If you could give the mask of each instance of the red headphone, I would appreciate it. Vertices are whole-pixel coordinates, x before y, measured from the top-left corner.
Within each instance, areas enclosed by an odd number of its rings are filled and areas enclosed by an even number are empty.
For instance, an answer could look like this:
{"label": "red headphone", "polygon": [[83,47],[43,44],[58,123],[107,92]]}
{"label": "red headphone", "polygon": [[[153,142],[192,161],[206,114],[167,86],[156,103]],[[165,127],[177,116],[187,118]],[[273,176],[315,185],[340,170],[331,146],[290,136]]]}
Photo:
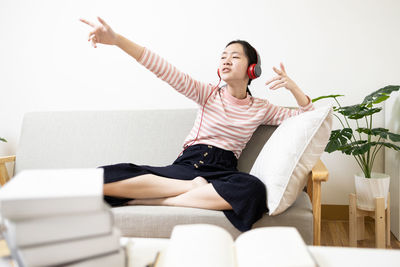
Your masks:
{"label": "red headphone", "polygon": [[[255,79],[261,76],[262,71],[261,70],[261,61],[258,53],[256,50],[257,58],[257,62],[256,64],[252,64],[248,67],[247,72],[248,75],[250,79]],[[217,72],[219,79],[218,85],[214,87],[211,92],[208,96],[203,106],[201,119],[199,127],[198,132],[195,139],[191,142],[191,144],[186,145],[184,149],[182,150],[178,156],[178,157],[190,146],[196,141],[199,134],[200,128],[201,128],[202,120],[204,112],[204,108],[206,104],[208,99],[214,91],[218,86],[221,81],[220,71],[219,67],[217,71]]]}
{"label": "red headphone", "polygon": [[[261,60],[257,51],[256,52],[257,58],[257,62],[256,64],[252,64],[248,67],[247,72],[249,78],[251,79],[255,79],[261,76],[262,71],[261,68]],[[217,72],[220,79],[221,79],[220,72],[219,68],[217,71]]]}

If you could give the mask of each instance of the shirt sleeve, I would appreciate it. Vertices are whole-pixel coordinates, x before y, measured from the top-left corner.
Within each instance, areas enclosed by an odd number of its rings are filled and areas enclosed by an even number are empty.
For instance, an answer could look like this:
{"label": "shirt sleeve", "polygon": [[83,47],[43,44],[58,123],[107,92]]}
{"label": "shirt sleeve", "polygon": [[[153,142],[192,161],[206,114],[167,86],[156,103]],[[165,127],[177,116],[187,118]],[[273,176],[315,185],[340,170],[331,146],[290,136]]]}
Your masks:
{"label": "shirt sleeve", "polygon": [[199,104],[199,105],[203,105],[206,99],[211,92],[214,87],[210,84],[204,83],[196,80],[187,74],[180,71],[174,66],[168,62],[163,58],[157,54],[145,47],[142,55],[138,62],[146,68],[155,74],[157,77],[166,82],[180,93]]}
{"label": "shirt sleeve", "polygon": [[296,109],[292,109],[280,106],[274,105],[267,100],[264,101],[266,101],[267,109],[264,119],[262,123],[264,125],[279,125],[286,119],[293,116],[309,111],[316,109],[308,95],[305,96],[308,98],[309,102],[306,106],[300,106]]}

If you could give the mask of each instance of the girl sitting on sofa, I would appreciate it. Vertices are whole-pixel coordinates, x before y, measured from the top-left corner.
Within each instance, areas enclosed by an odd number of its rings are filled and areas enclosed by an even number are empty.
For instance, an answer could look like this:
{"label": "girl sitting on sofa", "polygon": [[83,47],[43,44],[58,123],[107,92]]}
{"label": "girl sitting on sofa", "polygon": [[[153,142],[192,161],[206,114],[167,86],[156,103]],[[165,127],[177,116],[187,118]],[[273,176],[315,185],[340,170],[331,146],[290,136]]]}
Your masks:
{"label": "girl sitting on sofa", "polygon": [[312,102],[288,76],[282,63],[279,69],[272,67],[277,76],[267,81],[266,85],[272,83],[269,89],[287,88],[296,99],[300,109],[294,110],[274,105],[265,99],[253,97],[248,88],[252,80],[261,75],[261,61],[257,52],[247,41],[239,40],[229,42],[222,53],[217,75],[227,84],[220,86],[198,81],[187,74],[180,71],[161,57],[149,49],[139,45],[114,32],[104,20],[98,17],[100,24],[96,24],[83,19],[79,19],[93,28],[88,38],[95,49],[98,43],[117,46],[134,58],[142,65],[179,92],[197,103],[199,107],[194,126],[183,143],[183,150],[171,165],[160,167],[127,163],[101,166],[104,170],[104,198],[111,206],[128,205],[163,205],[193,207],[206,209],[221,210],[234,226],[241,231],[249,230],[256,221],[267,211],[265,185],[255,176],[237,170],[237,161],[242,151],[259,125],[278,125],[287,118],[314,109]]}

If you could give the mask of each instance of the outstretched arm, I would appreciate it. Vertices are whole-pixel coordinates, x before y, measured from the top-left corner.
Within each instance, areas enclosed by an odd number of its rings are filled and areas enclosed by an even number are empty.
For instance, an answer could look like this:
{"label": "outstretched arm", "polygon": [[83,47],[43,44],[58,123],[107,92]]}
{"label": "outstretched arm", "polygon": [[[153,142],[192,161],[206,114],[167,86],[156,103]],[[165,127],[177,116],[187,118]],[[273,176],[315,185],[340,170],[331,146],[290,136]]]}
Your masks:
{"label": "outstretched arm", "polygon": [[141,64],[156,75],[159,78],[166,82],[179,92],[200,105],[204,104],[207,97],[211,92],[213,88],[212,84],[208,84],[198,81],[187,74],[180,71],[177,68],[155,53],[146,48],[141,46],[114,32],[108,24],[104,20],[99,17],[97,17],[101,24],[97,25],[84,19],[79,20],[92,27],[92,31],[90,32],[88,41],[92,42],[93,47],[97,47],[97,43],[109,45],[116,45],[128,54],[134,58]]}
{"label": "outstretched arm", "polygon": [[128,54],[134,58],[138,61],[141,57],[144,51],[144,47],[141,46],[129,40],[123,36],[114,32],[108,24],[104,20],[99,17],[97,17],[101,24],[97,25],[91,22],[84,19],[80,19],[80,21],[92,27],[92,31],[89,33],[89,37],[88,41],[92,42],[93,47],[97,47],[97,43],[105,44],[110,45],[116,45]]}

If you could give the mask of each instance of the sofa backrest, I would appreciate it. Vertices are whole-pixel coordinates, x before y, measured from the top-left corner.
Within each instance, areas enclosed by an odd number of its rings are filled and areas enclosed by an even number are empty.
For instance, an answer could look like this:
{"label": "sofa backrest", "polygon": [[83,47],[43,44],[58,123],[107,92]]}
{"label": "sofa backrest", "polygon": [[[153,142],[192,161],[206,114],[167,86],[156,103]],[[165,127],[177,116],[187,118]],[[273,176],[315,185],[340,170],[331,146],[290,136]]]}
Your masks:
{"label": "sofa backrest", "polygon": [[[193,126],[198,109],[152,110],[141,110],[101,111],[70,111],[36,112],[26,113],[24,117],[16,157],[15,174],[25,169],[80,168],[89,168],[125,162],[130,162],[139,165],[164,166],[172,164],[182,150],[183,142]],[[277,126],[265,126],[261,125],[255,132],[240,156],[238,163],[238,169],[245,172],[249,172],[263,146]]]}

